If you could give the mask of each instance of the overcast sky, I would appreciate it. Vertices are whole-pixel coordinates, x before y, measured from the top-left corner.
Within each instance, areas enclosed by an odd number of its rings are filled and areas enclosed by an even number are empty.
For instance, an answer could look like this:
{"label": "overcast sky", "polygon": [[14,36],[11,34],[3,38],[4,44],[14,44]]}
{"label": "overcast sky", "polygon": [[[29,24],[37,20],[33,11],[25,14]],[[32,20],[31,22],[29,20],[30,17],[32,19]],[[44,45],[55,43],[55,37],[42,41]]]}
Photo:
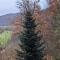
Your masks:
{"label": "overcast sky", "polygon": [[[19,11],[17,7],[16,6],[16,1],[18,0],[0,0],[0,16],[3,15],[10,13],[17,13]],[[40,0],[39,6],[40,5],[41,6],[41,10],[46,9],[48,7],[47,0]]]}
{"label": "overcast sky", "polygon": [[0,0],[0,15],[2,15],[10,13],[14,13],[18,12],[18,10],[16,6],[16,0]]}

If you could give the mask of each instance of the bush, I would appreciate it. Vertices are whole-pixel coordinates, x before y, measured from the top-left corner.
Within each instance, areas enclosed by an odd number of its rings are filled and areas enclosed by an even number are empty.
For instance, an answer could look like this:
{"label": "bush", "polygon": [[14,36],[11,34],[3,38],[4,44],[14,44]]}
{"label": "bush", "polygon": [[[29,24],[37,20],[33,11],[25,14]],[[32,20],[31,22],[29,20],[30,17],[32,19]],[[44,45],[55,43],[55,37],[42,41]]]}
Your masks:
{"label": "bush", "polygon": [[7,43],[11,38],[11,31],[5,31],[1,33],[0,36],[0,47],[5,46]]}

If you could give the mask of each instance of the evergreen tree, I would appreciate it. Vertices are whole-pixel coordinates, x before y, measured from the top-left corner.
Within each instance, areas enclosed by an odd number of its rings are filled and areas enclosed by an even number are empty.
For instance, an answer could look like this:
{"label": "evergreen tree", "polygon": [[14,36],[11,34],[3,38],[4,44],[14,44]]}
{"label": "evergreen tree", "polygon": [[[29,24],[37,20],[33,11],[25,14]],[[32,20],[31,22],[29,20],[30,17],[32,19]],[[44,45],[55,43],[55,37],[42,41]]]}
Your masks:
{"label": "evergreen tree", "polygon": [[[24,26],[23,24],[24,30],[21,35],[20,37],[19,35],[21,44],[19,44],[20,48],[20,50],[17,50],[17,60],[43,60],[44,54],[44,47],[45,49],[44,45],[43,47],[44,43],[42,40],[42,38],[41,34],[39,35],[37,34],[39,33],[34,31],[37,29],[35,29],[37,25],[36,23],[35,25],[35,20],[33,20],[32,15],[30,12],[27,12],[25,15]],[[21,48],[22,48],[22,49],[21,50]]]}

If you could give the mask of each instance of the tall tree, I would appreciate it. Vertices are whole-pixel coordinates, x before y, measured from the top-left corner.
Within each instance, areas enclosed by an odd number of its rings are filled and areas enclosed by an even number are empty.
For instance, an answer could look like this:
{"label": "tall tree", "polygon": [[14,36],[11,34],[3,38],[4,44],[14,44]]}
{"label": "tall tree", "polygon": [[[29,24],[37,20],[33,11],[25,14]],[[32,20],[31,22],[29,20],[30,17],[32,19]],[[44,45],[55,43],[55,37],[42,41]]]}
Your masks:
{"label": "tall tree", "polygon": [[21,34],[20,36],[19,34],[19,38],[21,39],[19,39],[21,43],[19,45],[20,49],[18,50],[17,51],[17,60],[43,60],[44,54],[44,47],[45,49],[44,43],[46,43],[42,40],[41,31],[39,35],[39,32],[36,32],[36,30],[37,24],[36,24],[34,19],[33,18],[34,9],[37,7],[37,2],[39,2],[39,0],[35,1],[34,2],[33,4],[32,1],[28,0],[22,0],[20,4],[18,1],[18,5],[21,11],[22,8],[23,17],[24,16],[23,20],[23,24],[22,27],[23,25],[23,30]]}
{"label": "tall tree", "polygon": [[18,45],[23,49],[21,50],[17,50],[17,60],[43,60],[44,52],[44,48],[46,47],[43,46],[44,44],[45,43],[41,40],[42,38],[41,34],[38,34],[36,31],[35,33],[35,29],[37,25],[35,24],[35,20],[33,20],[32,15],[29,11],[27,11],[25,16],[24,25],[23,23],[24,30],[21,35],[20,37],[19,35],[21,44]]}

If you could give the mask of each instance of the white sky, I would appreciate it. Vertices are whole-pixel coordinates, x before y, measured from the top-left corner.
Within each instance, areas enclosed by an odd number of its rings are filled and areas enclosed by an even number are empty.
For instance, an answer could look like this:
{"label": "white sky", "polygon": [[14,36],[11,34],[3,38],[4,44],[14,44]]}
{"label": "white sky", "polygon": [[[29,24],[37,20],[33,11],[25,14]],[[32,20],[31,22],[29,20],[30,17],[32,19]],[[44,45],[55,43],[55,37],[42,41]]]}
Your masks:
{"label": "white sky", "polygon": [[2,15],[10,13],[14,13],[18,12],[18,10],[16,6],[16,0],[0,0],[0,15]]}
{"label": "white sky", "polygon": [[48,0],[40,0],[39,4],[41,8],[41,10],[48,8],[49,7],[48,3],[49,5]]}
{"label": "white sky", "polygon": [[[6,14],[11,13],[15,13],[19,11],[17,7],[16,6],[16,1],[18,0],[0,0],[0,16]],[[46,9],[48,7],[47,0],[40,0],[39,6],[40,5],[41,6],[41,10]]]}

